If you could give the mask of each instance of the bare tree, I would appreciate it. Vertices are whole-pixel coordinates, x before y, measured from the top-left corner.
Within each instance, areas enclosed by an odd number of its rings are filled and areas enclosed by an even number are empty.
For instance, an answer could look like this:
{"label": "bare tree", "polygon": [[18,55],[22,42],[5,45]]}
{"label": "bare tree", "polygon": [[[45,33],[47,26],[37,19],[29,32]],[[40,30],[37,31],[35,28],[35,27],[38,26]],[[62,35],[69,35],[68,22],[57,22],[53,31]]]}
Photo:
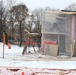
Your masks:
{"label": "bare tree", "polygon": [[3,31],[4,33],[6,29],[5,20],[5,10],[4,5],[2,0],[0,2],[0,42],[2,42],[3,37],[2,39],[3,35]]}
{"label": "bare tree", "polygon": [[[25,20],[28,13],[28,8],[25,6],[27,5],[21,4],[17,5],[12,7],[10,13],[11,11],[13,21],[15,22],[13,23],[17,22],[18,22],[19,28],[20,40],[20,46],[22,46],[22,39],[23,35],[22,37],[23,34],[22,34],[24,30]],[[14,25],[15,24],[13,24],[13,25]]]}
{"label": "bare tree", "polygon": [[71,4],[65,8],[65,10],[72,11],[76,11],[76,4],[74,3]]}
{"label": "bare tree", "polygon": [[43,9],[42,8],[38,8],[38,9],[33,10],[31,15],[32,25],[32,26],[35,25],[33,30],[31,31],[34,32],[39,32],[40,34],[41,30],[41,21],[42,13]]}
{"label": "bare tree", "polygon": [[[8,27],[9,29],[8,22],[9,18],[8,15],[10,15],[9,11],[13,4],[13,1],[15,0],[7,0],[3,1],[5,0],[0,0],[0,22],[1,20],[0,24],[1,22],[0,27],[1,28],[0,31],[1,29],[0,34],[1,32],[0,36],[2,37],[0,37],[2,41],[2,38],[3,32],[7,32]],[[5,3],[5,1],[6,1],[6,2]]]}
{"label": "bare tree", "polygon": [[58,9],[47,7],[43,8],[45,9],[40,8],[36,8],[36,9],[32,11],[32,13],[31,17],[32,21],[31,25],[33,26],[35,23],[35,26],[33,30],[31,31],[35,32],[39,32],[40,34],[41,30],[42,20],[42,13],[46,11],[56,11],[60,9]]}

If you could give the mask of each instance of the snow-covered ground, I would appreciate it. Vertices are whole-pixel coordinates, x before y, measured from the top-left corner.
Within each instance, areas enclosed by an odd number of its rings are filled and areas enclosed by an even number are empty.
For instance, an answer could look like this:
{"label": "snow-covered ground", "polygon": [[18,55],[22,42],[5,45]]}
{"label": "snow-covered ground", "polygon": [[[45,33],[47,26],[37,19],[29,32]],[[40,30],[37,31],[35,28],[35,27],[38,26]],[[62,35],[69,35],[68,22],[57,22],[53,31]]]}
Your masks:
{"label": "snow-covered ground", "polygon": [[44,55],[37,53],[28,53],[24,55],[22,55],[23,47],[21,47],[14,45],[11,46],[11,50],[10,48],[9,50],[7,45],[5,45],[4,52],[4,60],[3,57],[3,45],[4,44],[0,43],[0,66],[3,66],[8,67],[6,66],[11,67],[21,67],[36,68],[51,68],[66,69],[76,69],[76,57],[54,57],[46,55]]}

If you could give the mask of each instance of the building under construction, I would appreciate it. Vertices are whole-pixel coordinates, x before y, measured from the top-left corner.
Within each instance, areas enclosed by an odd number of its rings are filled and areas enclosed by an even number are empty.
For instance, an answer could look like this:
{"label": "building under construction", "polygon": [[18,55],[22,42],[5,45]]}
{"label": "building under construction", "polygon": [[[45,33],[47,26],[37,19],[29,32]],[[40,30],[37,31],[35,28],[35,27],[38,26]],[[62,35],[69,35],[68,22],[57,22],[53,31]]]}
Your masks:
{"label": "building under construction", "polygon": [[41,42],[41,46],[43,54],[52,55],[54,56],[63,55],[76,56],[76,12],[62,11],[51,11],[49,12],[43,12],[42,15],[42,26],[41,31],[42,35]]}

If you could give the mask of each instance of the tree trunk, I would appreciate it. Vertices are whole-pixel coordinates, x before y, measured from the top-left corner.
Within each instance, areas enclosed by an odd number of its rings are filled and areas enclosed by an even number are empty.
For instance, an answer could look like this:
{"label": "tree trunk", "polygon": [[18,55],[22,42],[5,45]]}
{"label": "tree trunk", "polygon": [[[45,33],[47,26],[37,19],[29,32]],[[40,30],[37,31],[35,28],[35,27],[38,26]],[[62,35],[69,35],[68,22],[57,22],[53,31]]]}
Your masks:
{"label": "tree trunk", "polygon": [[22,45],[22,37],[21,26],[21,22],[23,21],[20,21],[20,48]]}

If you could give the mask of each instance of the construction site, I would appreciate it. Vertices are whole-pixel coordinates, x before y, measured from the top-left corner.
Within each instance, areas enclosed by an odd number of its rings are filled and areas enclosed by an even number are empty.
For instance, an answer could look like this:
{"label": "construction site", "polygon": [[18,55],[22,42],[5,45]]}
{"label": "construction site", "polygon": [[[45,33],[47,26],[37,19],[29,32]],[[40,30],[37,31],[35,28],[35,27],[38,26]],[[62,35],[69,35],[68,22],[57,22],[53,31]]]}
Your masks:
{"label": "construction site", "polygon": [[38,33],[34,32],[30,33],[28,27],[26,27],[25,32],[27,32],[27,34],[25,34],[26,40],[25,38],[24,46],[20,47],[19,47],[15,45],[10,45],[12,46],[8,48],[8,46],[4,43],[0,43],[1,47],[0,45],[0,75],[76,75],[76,65],[75,67],[76,61],[76,12],[74,11],[51,11],[47,12],[42,12],[41,27],[40,33]]}
{"label": "construction site", "polygon": [[[24,36],[28,37],[26,39],[25,45],[26,44],[25,46],[31,44],[33,48],[33,46],[39,47],[39,51],[43,52],[41,53],[45,55],[57,56],[64,55],[65,57],[65,55],[67,56],[76,57],[76,53],[75,49],[76,49],[75,47],[76,41],[75,42],[76,37],[75,26],[76,28],[75,24],[76,25],[75,21],[76,17],[76,12],[71,12],[67,11],[69,12],[63,11],[52,11],[48,12],[42,12],[42,20],[41,33],[37,33],[33,32],[35,33],[26,32],[28,33]],[[34,51],[35,53],[35,48]]]}

